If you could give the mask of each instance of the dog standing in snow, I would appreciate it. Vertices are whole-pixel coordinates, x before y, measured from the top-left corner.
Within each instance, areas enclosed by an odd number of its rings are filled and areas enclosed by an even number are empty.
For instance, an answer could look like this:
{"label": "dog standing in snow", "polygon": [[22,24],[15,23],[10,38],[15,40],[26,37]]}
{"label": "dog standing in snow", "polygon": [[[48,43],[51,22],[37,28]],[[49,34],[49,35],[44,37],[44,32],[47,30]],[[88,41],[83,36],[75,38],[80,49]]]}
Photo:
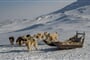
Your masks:
{"label": "dog standing in snow", "polygon": [[42,41],[48,45],[53,46],[54,46],[56,45],[52,43],[57,42],[58,42],[58,33],[57,32],[51,33],[45,32],[43,33],[38,33],[33,35],[33,37],[35,37],[37,41]]}
{"label": "dog standing in snow", "polygon": [[36,40],[34,39],[35,38],[29,35],[25,36],[28,38],[25,39],[27,40],[23,42],[25,43],[28,50],[29,51],[30,50],[31,51],[34,47],[37,51],[38,44]]}
{"label": "dog standing in snow", "polygon": [[45,40],[53,42],[56,42],[58,39],[58,33],[57,32],[51,33],[46,32],[42,33],[38,33],[34,35],[35,38],[39,40]]}
{"label": "dog standing in snow", "polygon": [[9,38],[10,44],[13,45],[14,45],[14,37],[12,36],[10,37]]}
{"label": "dog standing in snow", "polygon": [[56,32],[52,33],[49,33],[47,39],[48,39],[53,42],[56,42],[58,39],[58,33]]}
{"label": "dog standing in snow", "polygon": [[22,46],[24,44],[24,40],[26,40],[21,36],[16,39],[16,44],[20,46]]}

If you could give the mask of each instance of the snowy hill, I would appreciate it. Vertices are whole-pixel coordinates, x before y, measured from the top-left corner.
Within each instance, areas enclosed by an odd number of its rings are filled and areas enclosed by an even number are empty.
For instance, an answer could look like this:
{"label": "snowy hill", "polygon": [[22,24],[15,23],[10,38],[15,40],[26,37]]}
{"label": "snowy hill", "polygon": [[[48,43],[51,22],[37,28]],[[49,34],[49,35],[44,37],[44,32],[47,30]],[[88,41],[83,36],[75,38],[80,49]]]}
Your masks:
{"label": "snowy hill", "polygon": [[[67,6],[60,10],[53,12],[52,13],[40,16],[32,20],[27,19],[19,20],[21,19],[9,20],[5,21],[0,23],[0,33],[11,32],[15,31],[19,31],[32,30],[32,29],[35,30],[33,29],[37,30],[41,30],[39,31],[43,30],[41,31],[46,30],[47,30],[47,31],[52,29],[53,30],[55,31],[60,29],[61,30],[66,28],[63,28],[65,25],[67,25],[65,26],[69,28],[69,27],[71,23],[72,27],[77,27],[76,31],[77,29],[78,31],[78,27],[80,27],[83,23],[81,22],[84,22],[84,24],[88,22],[89,21],[89,17],[88,17],[90,13],[89,14],[90,8],[89,10],[90,5],[89,7],[90,3],[90,1],[89,0],[85,0],[81,1],[83,0],[78,0],[78,1],[71,4]],[[58,28],[53,28],[56,27]],[[65,13],[62,13],[63,12]]]}
{"label": "snowy hill", "polygon": [[[41,16],[36,18],[35,20],[35,24],[33,24],[33,25],[20,30],[16,30],[19,31],[31,30],[35,31],[34,30],[46,31],[50,31],[65,30],[70,29],[77,28],[73,30],[75,31],[78,30],[84,30],[84,28],[86,28],[88,22],[88,25],[90,21],[89,18],[90,20],[89,16],[90,14],[88,13],[90,10],[89,8],[90,6],[84,6],[73,10],[67,11],[64,13],[50,14]],[[66,28],[67,27],[69,28]]]}
{"label": "snowy hill", "polygon": [[90,1],[88,0],[77,0],[77,1],[61,9],[54,12],[52,13],[64,13],[66,11],[72,10],[77,8],[85,6],[90,5]]}

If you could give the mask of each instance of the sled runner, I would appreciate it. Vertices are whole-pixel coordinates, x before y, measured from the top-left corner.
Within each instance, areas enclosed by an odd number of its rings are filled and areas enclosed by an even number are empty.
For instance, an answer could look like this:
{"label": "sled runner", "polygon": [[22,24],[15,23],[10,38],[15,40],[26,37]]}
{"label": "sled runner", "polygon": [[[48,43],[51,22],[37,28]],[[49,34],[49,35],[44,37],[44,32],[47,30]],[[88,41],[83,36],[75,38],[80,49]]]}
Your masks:
{"label": "sled runner", "polygon": [[47,42],[49,41],[43,40],[44,43],[50,46],[57,46],[53,43],[55,42],[49,42],[51,43]]}

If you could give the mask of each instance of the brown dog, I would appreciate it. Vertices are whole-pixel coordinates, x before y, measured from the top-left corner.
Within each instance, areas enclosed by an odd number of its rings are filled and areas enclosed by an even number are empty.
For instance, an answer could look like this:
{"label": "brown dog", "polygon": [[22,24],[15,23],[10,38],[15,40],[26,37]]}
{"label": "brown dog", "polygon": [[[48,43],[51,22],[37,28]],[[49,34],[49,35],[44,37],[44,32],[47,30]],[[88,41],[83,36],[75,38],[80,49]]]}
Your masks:
{"label": "brown dog", "polygon": [[10,44],[13,45],[14,45],[14,37],[12,36],[10,37],[9,38]]}

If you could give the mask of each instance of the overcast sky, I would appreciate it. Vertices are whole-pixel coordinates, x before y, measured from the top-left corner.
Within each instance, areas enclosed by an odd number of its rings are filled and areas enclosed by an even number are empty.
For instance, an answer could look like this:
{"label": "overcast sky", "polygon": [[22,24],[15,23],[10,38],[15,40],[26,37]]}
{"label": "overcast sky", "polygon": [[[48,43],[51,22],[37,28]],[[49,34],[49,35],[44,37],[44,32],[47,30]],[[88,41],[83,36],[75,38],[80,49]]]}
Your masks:
{"label": "overcast sky", "polygon": [[46,14],[57,10],[62,8],[67,5],[72,3],[73,2],[77,0],[0,0],[0,20],[15,19],[32,19],[40,15]]}

